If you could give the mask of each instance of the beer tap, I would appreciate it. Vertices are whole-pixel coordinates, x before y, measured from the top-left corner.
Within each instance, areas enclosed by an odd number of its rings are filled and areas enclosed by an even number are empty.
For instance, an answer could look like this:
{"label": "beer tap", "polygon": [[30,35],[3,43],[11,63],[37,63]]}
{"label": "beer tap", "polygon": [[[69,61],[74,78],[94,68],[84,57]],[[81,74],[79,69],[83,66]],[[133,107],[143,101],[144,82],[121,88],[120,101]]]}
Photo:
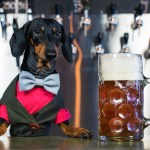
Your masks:
{"label": "beer tap", "polygon": [[89,1],[87,0],[84,2],[83,8],[84,6],[84,16],[81,17],[80,24],[80,28],[83,28],[84,30],[84,35],[87,36],[87,32],[91,27],[91,20],[89,16],[89,8],[90,10]]}
{"label": "beer tap", "polygon": [[4,39],[7,40],[7,33],[6,32],[8,24],[6,20],[6,13],[3,8],[0,8],[0,18],[1,24],[2,34],[2,38],[6,38]]}
{"label": "beer tap", "polygon": [[114,31],[118,23],[117,12],[117,7],[116,3],[111,3],[108,8],[107,11],[107,17],[106,30],[109,31]]}
{"label": "beer tap", "polygon": [[76,57],[77,51],[77,49],[73,42],[75,38],[74,35],[73,22],[73,14],[72,11],[69,17],[69,36],[68,37],[71,45],[70,45],[72,49],[73,58],[75,55]]}
{"label": "beer tap", "polygon": [[61,24],[63,24],[63,20],[61,16],[62,6],[60,4],[56,4],[55,7],[56,18],[55,19]]}
{"label": "beer tap", "polygon": [[89,11],[90,10],[86,9],[84,11],[84,16],[81,17],[81,20],[80,24],[82,28],[83,24],[85,27],[86,25],[89,26],[91,25],[91,19],[89,17]]}
{"label": "beer tap", "polygon": [[95,39],[94,48],[92,48],[91,53],[91,57],[94,58],[98,55],[96,54],[103,54],[105,51],[102,43],[103,39],[103,33],[102,32],[98,32],[98,33]]}
{"label": "beer tap", "polygon": [[120,41],[121,39],[121,51],[119,52],[123,53],[127,53],[130,52],[129,46],[128,45],[129,33],[124,33],[124,35],[125,36],[121,37]]}
{"label": "beer tap", "polygon": [[[15,33],[18,29],[18,26],[17,15],[15,14],[13,18],[13,23],[12,24],[13,30]],[[18,57],[20,56],[16,57],[16,64],[19,69],[20,65],[20,57]]]}
{"label": "beer tap", "polygon": [[134,33],[134,30],[138,29],[138,35],[140,35],[140,30],[143,25],[142,15],[145,9],[145,7],[141,2],[138,6],[138,8],[137,6],[134,10],[134,21],[131,25],[131,27]]}
{"label": "beer tap", "polygon": [[70,32],[68,36],[68,38],[69,38],[72,50],[72,54],[75,55],[77,54],[77,49],[75,45],[73,43],[74,38],[74,34]]}
{"label": "beer tap", "polygon": [[13,25],[12,23],[13,29],[14,33],[18,28],[17,16],[15,15],[14,14],[13,21]]}
{"label": "beer tap", "polygon": [[81,12],[83,9],[83,3],[82,5],[81,0],[73,0],[73,4],[74,8],[73,12],[76,13],[81,13]]}

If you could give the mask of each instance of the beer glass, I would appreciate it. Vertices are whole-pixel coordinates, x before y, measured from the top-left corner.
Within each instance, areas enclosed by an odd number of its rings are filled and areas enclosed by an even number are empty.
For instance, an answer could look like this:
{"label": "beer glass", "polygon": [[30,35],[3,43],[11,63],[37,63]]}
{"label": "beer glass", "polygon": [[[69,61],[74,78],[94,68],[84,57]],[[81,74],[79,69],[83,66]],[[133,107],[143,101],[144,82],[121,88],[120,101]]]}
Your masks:
{"label": "beer glass", "polygon": [[98,54],[98,61],[99,93],[99,118],[98,116],[99,122],[99,138],[102,140],[118,140],[116,141],[125,140],[138,140],[142,139],[144,135],[143,131],[150,123],[150,119],[146,119],[143,115],[143,101],[144,103],[143,94],[143,90],[144,86],[149,81],[143,75],[143,69],[142,56],[139,54],[121,53],[116,54]]}

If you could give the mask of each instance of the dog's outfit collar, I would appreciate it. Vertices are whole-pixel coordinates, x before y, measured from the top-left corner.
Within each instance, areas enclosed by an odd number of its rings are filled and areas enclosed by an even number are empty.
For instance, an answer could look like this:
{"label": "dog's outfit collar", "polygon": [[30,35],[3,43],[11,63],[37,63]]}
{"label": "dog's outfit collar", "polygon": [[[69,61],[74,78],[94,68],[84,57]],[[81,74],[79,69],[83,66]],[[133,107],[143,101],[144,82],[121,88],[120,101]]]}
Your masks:
{"label": "dog's outfit collar", "polygon": [[52,122],[55,122],[56,117],[58,112],[64,108],[64,103],[62,98],[61,91],[59,90],[57,95],[54,96],[53,100],[40,110],[37,112],[33,114],[29,114],[27,110],[24,108],[16,97],[16,84],[18,80],[18,75],[10,84],[4,93],[4,94],[1,99],[0,103],[6,106],[7,108],[8,113],[11,125],[10,130],[10,135],[13,136],[44,136],[49,135],[50,131],[49,132],[50,128]]}
{"label": "dog's outfit collar", "polygon": [[60,81],[59,74],[55,73],[57,74],[52,74],[48,76],[44,79],[35,78],[32,74],[26,71],[21,71],[21,73],[19,75],[19,89],[22,91],[26,91],[30,90],[35,86],[43,86],[45,90],[46,90],[55,94],[57,94],[60,86]]}

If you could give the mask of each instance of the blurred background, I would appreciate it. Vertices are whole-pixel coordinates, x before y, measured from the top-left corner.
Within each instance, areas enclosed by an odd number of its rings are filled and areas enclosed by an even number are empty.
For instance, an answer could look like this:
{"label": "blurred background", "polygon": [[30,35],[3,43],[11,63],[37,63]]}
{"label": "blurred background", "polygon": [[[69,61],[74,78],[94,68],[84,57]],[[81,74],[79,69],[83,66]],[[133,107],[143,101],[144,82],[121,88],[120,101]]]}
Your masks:
{"label": "blurred background", "polygon": [[[98,134],[98,70],[97,53],[118,53],[122,52],[127,53],[135,53],[142,54],[143,58],[143,72],[146,77],[150,77],[150,13],[149,0],[109,0],[105,1],[101,0],[44,0],[0,0],[0,19],[1,23],[0,32],[0,98],[2,97],[3,93],[11,81],[19,72],[19,68],[21,64],[23,56],[16,58],[12,57],[9,45],[9,41],[13,32],[19,28],[25,23],[37,17],[53,18],[63,24],[67,35],[71,40],[73,60],[73,64],[68,64],[60,54],[56,69],[61,75],[61,87],[66,107],[70,110],[72,117],[69,123],[77,127],[85,127],[92,131],[96,138]],[[147,85],[144,90],[144,113],[145,117],[150,118],[150,85]],[[57,126],[53,126],[52,135],[63,135]],[[150,135],[150,128],[145,129],[145,136]],[[7,137],[9,134],[9,128],[6,135]]]}

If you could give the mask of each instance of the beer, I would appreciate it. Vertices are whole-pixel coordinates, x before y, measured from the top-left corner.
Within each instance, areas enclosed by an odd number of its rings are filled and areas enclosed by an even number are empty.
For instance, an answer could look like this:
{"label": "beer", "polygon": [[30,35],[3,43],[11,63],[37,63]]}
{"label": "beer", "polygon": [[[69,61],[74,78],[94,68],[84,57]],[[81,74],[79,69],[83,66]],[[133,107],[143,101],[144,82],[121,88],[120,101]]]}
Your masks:
{"label": "beer", "polygon": [[140,139],[144,138],[143,137],[143,107],[143,80],[116,80],[112,81],[99,81],[99,115],[98,120],[99,118],[99,134],[100,138],[107,137],[111,139],[111,137],[115,138],[119,137],[120,138],[128,137],[132,136],[135,140],[137,136]]}

